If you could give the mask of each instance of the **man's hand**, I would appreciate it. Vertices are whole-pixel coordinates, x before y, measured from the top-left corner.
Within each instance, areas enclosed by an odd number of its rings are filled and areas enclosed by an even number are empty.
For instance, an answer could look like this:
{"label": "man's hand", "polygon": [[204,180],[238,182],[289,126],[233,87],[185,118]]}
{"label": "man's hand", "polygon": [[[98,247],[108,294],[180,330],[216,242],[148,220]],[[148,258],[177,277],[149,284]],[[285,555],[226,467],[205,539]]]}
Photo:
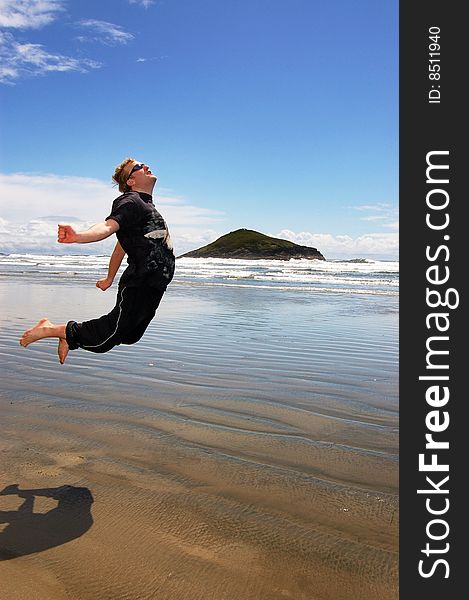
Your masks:
{"label": "man's hand", "polygon": [[100,241],[107,238],[119,230],[119,225],[117,221],[111,218],[107,220],[94,225],[84,232],[76,232],[71,225],[63,224],[58,224],[58,243],[87,243]]}
{"label": "man's hand", "polygon": [[103,291],[107,290],[112,284],[114,280],[108,277],[97,281],[96,283],[96,287],[97,287]]}
{"label": "man's hand", "polygon": [[78,239],[78,234],[71,225],[63,224],[58,224],[58,243],[77,243]]}

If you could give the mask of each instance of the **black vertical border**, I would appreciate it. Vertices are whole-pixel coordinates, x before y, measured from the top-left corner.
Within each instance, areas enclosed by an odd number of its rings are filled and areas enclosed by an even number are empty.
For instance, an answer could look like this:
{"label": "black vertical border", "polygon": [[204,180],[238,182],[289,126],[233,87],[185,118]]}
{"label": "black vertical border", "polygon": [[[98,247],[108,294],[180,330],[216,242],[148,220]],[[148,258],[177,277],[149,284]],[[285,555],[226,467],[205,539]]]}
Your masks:
{"label": "black vertical border", "polygon": [[[465,372],[469,373],[469,358],[465,342],[469,329],[464,317],[467,293],[467,274],[469,222],[464,215],[469,199],[464,183],[469,169],[466,165],[467,147],[467,112],[464,88],[468,70],[467,61],[468,26],[462,13],[464,3],[429,0],[425,2],[400,2],[400,129],[400,353],[400,598],[404,600],[418,598],[446,600],[463,596],[469,569],[465,564],[467,519],[462,512],[466,505],[464,486],[469,440],[466,406],[469,400],[464,378]],[[440,361],[449,364],[449,382],[450,398],[445,408],[449,413],[450,425],[446,431],[434,435],[435,439],[450,441],[449,449],[439,451],[439,462],[449,463],[449,473],[433,473],[435,483],[449,474],[448,495],[433,495],[435,507],[444,505],[443,498],[449,498],[449,511],[440,517],[449,524],[448,537],[438,542],[427,538],[426,527],[434,517],[426,510],[426,496],[417,494],[417,490],[432,487],[426,483],[427,473],[419,472],[418,455],[425,452],[426,416],[431,409],[424,398],[429,381],[419,381],[419,376],[426,374],[426,341],[436,331],[427,329],[426,316],[435,310],[427,306],[426,290],[429,286],[426,273],[431,264],[450,267],[449,283],[438,287],[457,289],[460,305],[454,309],[436,309],[449,313],[450,325],[447,333],[449,354]],[[426,181],[427,152],[449,150],[449,156],[439,160],[449,164],[449,184],[443,186],[450,196],[448,229],[433,232],[426,224],[426,197],[431,187]],[[441,78],[436,81],[429,78],[429,61],[429,27],[440,28]],[[445,262],[446,252],[442,251],[437,261],[430,263],[426,256],[427,245],[434,250],[441,244],[446,244],[450,254]],[[449,578],[444,564],[435,565],[433,576],[425,578],[419,574],[419,560],[425,560],[424,569],[428,574],[439,557],[449,564]],[[435,549],[449,548],[447,552],[427,556],[421,552],[428,542]],[[441,91],[441,103],[428,103],[431,88]],[[431,530],[437,534],[445,530],[436,526]]]}

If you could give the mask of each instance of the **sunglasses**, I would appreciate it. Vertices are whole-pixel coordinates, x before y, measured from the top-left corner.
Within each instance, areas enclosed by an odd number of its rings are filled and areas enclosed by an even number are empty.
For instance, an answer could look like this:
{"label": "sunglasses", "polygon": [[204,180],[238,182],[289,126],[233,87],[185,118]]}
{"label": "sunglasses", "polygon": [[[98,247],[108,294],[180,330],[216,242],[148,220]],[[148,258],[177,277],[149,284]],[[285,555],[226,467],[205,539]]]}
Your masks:
{"label": "sunglasses", "polygon": [[131,177],[133,173],[143,168],[145,165],[144,163],[140,163],[135,165],[134,166],[130,172],[127,178],[127,180]]}

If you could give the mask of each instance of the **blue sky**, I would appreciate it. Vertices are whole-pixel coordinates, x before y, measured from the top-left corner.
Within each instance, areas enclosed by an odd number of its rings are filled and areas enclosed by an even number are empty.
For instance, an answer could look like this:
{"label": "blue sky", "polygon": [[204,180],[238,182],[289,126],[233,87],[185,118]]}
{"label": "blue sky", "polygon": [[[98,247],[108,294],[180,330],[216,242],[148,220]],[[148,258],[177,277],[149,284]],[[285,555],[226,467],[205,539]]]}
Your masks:
{"label": "blue sky", "polygon": [[[398,2],[389,0],[222,0],[0,0],[0,251],[63,251],[54,241],[55,216],[65,216],[85,226],[106,217],[116,192],[109,180],[116,164],[129,155],[148,163],[159,176],[155,202],[168,221],[179,253],[202,245],[229,231],[244,227],[318,247],[327,258],[367,256],[381,258],[398,257]],[[80,247],[80,251],[101,252],[107,245]]]}

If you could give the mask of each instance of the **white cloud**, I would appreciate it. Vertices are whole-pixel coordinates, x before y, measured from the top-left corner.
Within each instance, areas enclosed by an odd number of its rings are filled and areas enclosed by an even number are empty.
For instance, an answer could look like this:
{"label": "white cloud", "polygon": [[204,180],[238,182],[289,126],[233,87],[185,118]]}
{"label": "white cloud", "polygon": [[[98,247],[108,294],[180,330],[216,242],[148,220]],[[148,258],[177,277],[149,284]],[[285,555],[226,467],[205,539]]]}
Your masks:
{"label": "white cloud", "polygon": [[107,216],[110,203],[113,197],[113,185],[92,178],[60,176],[51,174],[41,175],[35,175],[19,173],[7,174],[0,174],[0,216],[10,221],[25,221],[53,214],[60,215],[73,215],[81,219],[98,221]]}
{"label": "white cloud", "polygon": [[142,6],[145,8],[147,8],[154,4],[155,0],[129,0],[129,3],[132,4],[137,4]]}
{"label": "white cloud", "polygon": [[355,210],[362,212],[368,212],[373,213],[360,218],[361,221],[372,222],[376,222],[381,221],[381,226],[383,227],[397,229],[395,220],[398,214],[398,210],[397,206],[390,203],[377,203],[373,204],[368,204],[349,207]]}
{"label": "white cloud", "polygon": [[82,20],[78,23],[81,27],[96,33],[99,35],[88,36],[80,36],[78,41],[91,41],[98,42],[109,45],[125,44],[134,39],[134,35],[124,31],[121,26],[109,22],[98,20],[88,19],[86,20]]}
{"label": "white cloud", "polygon": [[11,34],[0,32],[0,59],[3,64],[0,70],[0,83],[9,84],[14,84],[17,79],[25,75],[35,76],[42,75],[54,71],[62,72],[67,71],[74,71],[83,73],[101,66],[98,62],[87,59],[78,59],[57,53],[50,53],[41,44],[21,43],[17,41]]}
{"label": "white cloud", "polygon": [[[94,60],[83,58],[77,58],[48,50],[44,45],[37,43],[31,43],[17,38],[9,32],[0,31],[0,84],[14,85],[21,77],[44,75],[51,72],[61,72],[72,71],[82,73],[101,67],[100,63]],[[49,24],[57,18],[58,14],[65,10],[63,0],[0,0],[0,27],[12,29],[39,29]],[[108,44],[125,43],[133,38],[132,34],[126,33],[118,26],[102,21],[83,21],[87,25],[100,33],[99,41]]]}
{"label": "white cloud", "polygon": [[381,215],[376,215],[372,216],[363,217],[359,220],[366,221],[381,221],[386,219],[386,217]]}
{"label": "white cloud", "polygon": [[140,57],[136,59],[137,64],[138,63],[142,63],[152,61],[160,61],[165,59],[169,57],[166,55],[159,55],[161,56],[145,57]]}
{"label": "white cloud", "polygon": [[202,225],[219,223],[220,221],[224,220],[224,213],[191,205],[174,206],[171,202],[167,202],[165,198],[158,198],[157,202],[158,206],[163,207],[167,216],[168,220],[175,224],[181,224]]}
{"label": "white cloud", "polygon": [[[93,244],[93,248],[86,248],[82,245],[73,245],[67,246],[64,252],[64,246],[58,244],[57,239],[57,222],[50,219],[32,219],[26,223],[10,222],[0,218],[0,252],[7,254],[18,253],[42,253],[59,254],[66,253],[73,254],[88,253],[91,249],[91,253],[100,254],[110,252],[115,241],[110,239],[97,244]],[[88,228],[94,223],[90,222],[85,222],[71,218],[66,222],[81,230]]]}
{"label": "white cloud", "polygon": [[397,259],[399,251],[399,239],[397,233],[374,233],[362,235],[355,238],[347,235],[336,235],[320,233],[301,232],[297,233],[285,229],[276,234],[268,234],[276,237],[288,240],[298,244],[317,248],[326,258],[348,258],[371,257],[386,259]]}
{"label": "white cloud", "polygon": [[[26,40],[18,38],[6,31],[0,31],[0,84],[14,85],[23,77],[44,75],[51,72],[61,72],[72,71],[80,73],[84,73],[102,66],[100,62],[90,59],[65,55],[59,52],[51,52],[41,43],[30,43]],[[65,12],[65,0],[0,0],[0,28],[14,30],[39,29],[53,22],[59,14]],[[124,30],[122,26],[106,21],[94,19],[83,19],[78,24],[86,33],[75,38],[82,42],[96,42],[109,46],[124,45],[134,39],[134,35]],[[153,4],[153,0],[128,0],[132,3],[138,4],[146,8]]]}
{"label": "white cloud", "polygon": [[63,10],[63,0],[0,0],[0,27],[24,29],[29,28],[36,29],[48,24],[56,18],[57,13]]}
{"label": "white cloud", "polygon": [[[56,243],[57,222],[65,222],[77,225],[78,229],[83,230],[95,223],[103,220],[110,212],[113,199],[120,194],[110,183],[95,179],[82,177],[59,176],[54,174],[36,175],[19,173],[13,174],[0,174],[0,252],[8,253],[17,252],[43,252],[62,253],[64,248]],[[169,194],[167,190],[163,189],[155,194],[155,203],[169,224],[177,254],[206,244],[213,233],[215,239],[218,235],[207,230],[207,226],[224,220],[224,213],[192,205],[183,199]],[[106,242],[86,246],[86,252],[100,254],[107,251],[114,242],[112,238]],[[84,251],[83,246],[77,246],[71,250],[79,253]]]}
{"label": "white cloud", "polygon": [[224,234],[212,229],[199,229],[192,227],[180,227],[176,226],[171,229],[171,236],[174,242],[176,256],[180,255],[208,244],[219,238]]}
{"label": "white cloud", "polygon": [[5,67],[1,66],[0,69],[0,82],[4,82],[5,83],[17,78],[19,75],[18,69],[11,67],[13,66]]}
{"label": "white cloud", "polygon": [[[112,201],[119,193],[112,183],[85,177],[60,176],[53,174],[0,173],[0,252],[9,253],[17,252],[64,253],[63,247],[56,242],[57,222],[70,222],[82,230],[103,219],[109,214]],[[177,255],[208,244],[227,232],[227,228],[224,213],[194,205],[167,188],[156,187],[155,203],[169,224]],[[394,259],[398,257],[398,234],[393,232],[368,234],[355,237],[325,233],[297,232],[285,229],[279,232],[267,234],[300,244],[317,248],[329,259],[367,257],[373,258]],[[101,243],[67,248],[67,252],[104,254],[110,251],[114,242],[114,237]],[[390,229],[398,229],[398,222],[385,224]]]}
{"label": "white cloud", "polygon": [[388,212],[391,208],[392,210],[394,206],[388,203],[375,203],[377,204],[367,205],[363,205],[353,206],[352,208],[356,210],[363,211],[374,211],[378,212],[380,211],[384,211]]}

